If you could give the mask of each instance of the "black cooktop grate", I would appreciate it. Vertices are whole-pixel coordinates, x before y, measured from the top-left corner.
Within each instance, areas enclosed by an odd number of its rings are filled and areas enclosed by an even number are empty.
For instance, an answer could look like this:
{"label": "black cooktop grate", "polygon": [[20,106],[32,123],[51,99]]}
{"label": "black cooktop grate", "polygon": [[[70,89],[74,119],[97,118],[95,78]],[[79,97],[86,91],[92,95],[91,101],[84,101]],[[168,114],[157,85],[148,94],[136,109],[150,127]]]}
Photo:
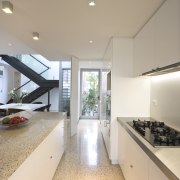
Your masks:
{"label": "black cooktop grate", "polygon": [[126,122],[134,129],[146,140],[153,146],[156,147],[180,147],[180,132],[168,126],[163,122],[155,121],[147,121],[138,119],[137,121],[133,120],[134,121]]}

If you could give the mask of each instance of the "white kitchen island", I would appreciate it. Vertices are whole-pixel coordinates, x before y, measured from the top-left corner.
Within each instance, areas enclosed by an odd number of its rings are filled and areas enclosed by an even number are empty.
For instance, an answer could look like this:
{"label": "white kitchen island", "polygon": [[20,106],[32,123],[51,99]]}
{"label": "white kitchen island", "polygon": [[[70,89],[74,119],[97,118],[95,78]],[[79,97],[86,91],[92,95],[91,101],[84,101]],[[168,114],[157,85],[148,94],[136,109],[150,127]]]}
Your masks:
{"label": "white kitchen island", "polygon": [[19,115],[29,118],[29,122],[23,126],[19,127],[9,128],[1,127],[0,130],[0,179],[3,180],[7,179],[16,180],[33,180],[40,180],[38,179],[48,180],[52,179],[63,153],[65,148],[66,134],[66,113],[52,112],[42,112],[25,111],[11,116]]}

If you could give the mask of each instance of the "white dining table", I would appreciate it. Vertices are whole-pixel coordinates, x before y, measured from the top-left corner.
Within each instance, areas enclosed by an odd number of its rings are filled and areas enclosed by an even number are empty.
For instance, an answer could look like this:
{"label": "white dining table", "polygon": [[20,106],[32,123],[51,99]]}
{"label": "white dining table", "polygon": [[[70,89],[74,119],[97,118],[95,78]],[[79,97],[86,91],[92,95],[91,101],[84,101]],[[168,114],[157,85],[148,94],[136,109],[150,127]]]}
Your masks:
{"label": "white dining table", "polygon": [[9,109],[13,109],[28,110],[32,110],[33,111],[39,108],[46,106],[46,104],[28,104],[24,103],[20,104],[16,103],[9,103],[11,104],[0,105],[0,109],[8,110]]}

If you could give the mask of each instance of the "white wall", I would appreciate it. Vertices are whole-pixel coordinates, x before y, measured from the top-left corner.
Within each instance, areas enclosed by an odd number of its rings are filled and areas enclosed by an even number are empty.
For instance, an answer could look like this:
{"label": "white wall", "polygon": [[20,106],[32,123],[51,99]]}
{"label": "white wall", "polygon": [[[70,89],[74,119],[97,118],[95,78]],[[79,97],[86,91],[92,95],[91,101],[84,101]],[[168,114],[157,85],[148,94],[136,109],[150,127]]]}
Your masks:
{"label": "white wall", "polygon": [[159,121],[164,121],[170,125],[180,130],[180,72],[174,72],[176,73],[165,74],[167,75],[156,76],[152,77],[151,84],[152,88],[151,89],[151,116]]}
{"label": "white wall", "polygon": [[102,67],[103,62],[101,61],[91,61],[83,60],[85,61],[81,60],[79,62],[79,68],[83,68],[87,69],[85,68],[90,69],[101,69]]}
{"label": "white wall", "polygon": [[71,118],[70,116],[71,128],[71,136],[75,135],[77,132],[77,126],[79,118],[79,62],[78,58],[74,57],[72,57],[71,72],[71,97],[70,106],[70,110]]}
{"label": "white wall", "polygon": [[150,115],[150,81],[146,78],[143,77],[133,78],[133,39],[129,38],[113,38],[113,57],[111,73],[111,126],[110,139],[111,147],[110,151],[112,163],[117,163],[118,157],[117,147],[118,141],[117,142],[118,128],[117,117],[129,117],[136,116],[141,117]]}
{"label": "white wall", "polygon": [[0,102],[5,104],[9,99],[11,97],[8,95],[8,91],[9,93],[14,87],[14,75],[15,69],[5,63],[0,63],[0,67],[2,71],[3,69],[3,77],[1,79],[2,83],[2,87],[0,88],[2,91],[0,93]]}
{"label": "white wall", "polygon": [[59,62],[55,61],[50,61],[49,65],[50,69],[45,73],[49,74],[47,76],[43,76],[43,77],[47,77],[47,79],[52,80],[59,80]]}

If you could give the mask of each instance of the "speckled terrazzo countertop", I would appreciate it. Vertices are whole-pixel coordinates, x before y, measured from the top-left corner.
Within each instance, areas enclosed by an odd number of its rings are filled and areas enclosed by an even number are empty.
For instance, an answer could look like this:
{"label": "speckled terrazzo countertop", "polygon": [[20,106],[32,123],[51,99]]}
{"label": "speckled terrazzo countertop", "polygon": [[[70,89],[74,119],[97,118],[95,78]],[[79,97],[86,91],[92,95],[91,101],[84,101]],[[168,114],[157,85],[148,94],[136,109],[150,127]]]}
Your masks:
{"label": "speckled terrazzo countertop", "polygon": [[[136,142],[143,150],[149,157],[164,173],[168,178],[172,180],[176,179],[180,179],[180,149],[179,147],[175,147],[169,148],[165,147],[155,148],[148,142],[139,134],[128,124],[127,123],[128,121],[137,120],[138,120],[138,118],[136,117],[118,117],[117,120],[128,133]],[[151,118],[139,118],[139,119],[146,120],[151,120]]]}
{"label": "speckled terrazzo countertop", "polygon": [[0,128],[0,178],[1,180],[5,180],[15,172],[15,171],[25,160],[36,148],[47,136],[55,127],[65,116],[65,113],[53,112],[40,112],[24,111],[17,114],[16,115],[27,117],[30,121],[25,125],[21,127],[17,128],[18,127],[12,128]]}

